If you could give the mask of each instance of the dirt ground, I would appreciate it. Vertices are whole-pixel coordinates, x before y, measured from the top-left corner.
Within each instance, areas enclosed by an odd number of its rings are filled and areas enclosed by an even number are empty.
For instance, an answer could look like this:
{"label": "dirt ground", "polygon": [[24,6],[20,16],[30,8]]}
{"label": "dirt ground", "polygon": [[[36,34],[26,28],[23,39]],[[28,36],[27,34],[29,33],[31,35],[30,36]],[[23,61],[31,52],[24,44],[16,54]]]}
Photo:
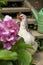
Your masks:
{"label": "dirt ground", "polygon": [[43,65],[43,52],[38,52],[36,53],[35,53],[33,61],[34,64],[39,65]]}

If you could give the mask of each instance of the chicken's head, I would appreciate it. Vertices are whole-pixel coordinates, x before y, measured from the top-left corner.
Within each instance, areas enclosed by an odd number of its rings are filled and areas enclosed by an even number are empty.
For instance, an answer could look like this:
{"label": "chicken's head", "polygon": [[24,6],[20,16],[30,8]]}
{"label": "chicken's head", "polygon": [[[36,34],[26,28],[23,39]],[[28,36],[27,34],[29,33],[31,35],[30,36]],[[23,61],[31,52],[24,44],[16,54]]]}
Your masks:
{"label": "chicken's head", "polygon": [[17,15],[17,18],[21,21],[27,17],[23,14],[21,13],[20,13]]}

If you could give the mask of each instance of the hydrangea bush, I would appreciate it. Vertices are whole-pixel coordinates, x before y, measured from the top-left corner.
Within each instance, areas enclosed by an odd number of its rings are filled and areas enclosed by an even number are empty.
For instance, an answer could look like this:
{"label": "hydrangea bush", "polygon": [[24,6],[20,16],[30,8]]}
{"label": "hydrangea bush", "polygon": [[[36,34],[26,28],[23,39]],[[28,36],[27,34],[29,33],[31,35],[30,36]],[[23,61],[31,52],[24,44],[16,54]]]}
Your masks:
{"label": "hydrangea bush", "polygon": [[4,48],[8,50],[10,50],[13,44],[14,45],[18,39],[17,34],[19,30],[19,28],[18,24],[16,24],[14,20],[9,16],[8,15],[6,16],[5,17],[3,21],[0,21],[0,40],[2,43]]}
{"label": "hydrangea bush", "polygon": [[17,65],[31,65],[32,61],[32,57],[31,54],[25,49],[28,48],[33,49],[32,46],[29,45],[25,43],[23,39],[18,36],[19,29],[19,25],[17,24],[15,20],[13,20],[13,18],[7,15],[3,18],[3,20],[0,19],[0,62],[1,60],[0,65],[4,65],[2,64],[7,65],[14,65],[12,64]]}

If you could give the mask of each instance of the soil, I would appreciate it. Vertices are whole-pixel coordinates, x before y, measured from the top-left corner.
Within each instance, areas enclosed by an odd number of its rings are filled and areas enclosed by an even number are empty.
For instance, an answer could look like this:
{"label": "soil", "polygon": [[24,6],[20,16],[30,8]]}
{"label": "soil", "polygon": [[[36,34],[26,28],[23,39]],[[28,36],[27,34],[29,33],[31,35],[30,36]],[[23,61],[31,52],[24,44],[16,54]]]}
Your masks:
{"label": "soil", "polygon": [[34,59],[33,58],[33,63],[37,65],[43,65],[43,52],[38,52],[36,53],[35,53],[33,57]]}

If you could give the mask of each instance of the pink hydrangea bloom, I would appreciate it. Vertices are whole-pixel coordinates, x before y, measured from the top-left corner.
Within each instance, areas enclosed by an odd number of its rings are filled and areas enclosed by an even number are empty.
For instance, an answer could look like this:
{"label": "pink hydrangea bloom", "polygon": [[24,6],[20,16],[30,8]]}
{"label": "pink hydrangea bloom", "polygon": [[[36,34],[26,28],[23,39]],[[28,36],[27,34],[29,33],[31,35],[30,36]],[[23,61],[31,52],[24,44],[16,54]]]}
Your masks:
{"label": "pink hydrangea bloom", "polygon": [[14,45],[18,39],[17,35],[19,30],[19,27],[17,23],[15,23],[15,21],[11,18],[13,17],[11,17],[7,15],[6,15],[2,22],[0,22],[0,41],[4,42],[3,43],[3,47],[8,50],[9,50],[13,47],[11,46]]}

